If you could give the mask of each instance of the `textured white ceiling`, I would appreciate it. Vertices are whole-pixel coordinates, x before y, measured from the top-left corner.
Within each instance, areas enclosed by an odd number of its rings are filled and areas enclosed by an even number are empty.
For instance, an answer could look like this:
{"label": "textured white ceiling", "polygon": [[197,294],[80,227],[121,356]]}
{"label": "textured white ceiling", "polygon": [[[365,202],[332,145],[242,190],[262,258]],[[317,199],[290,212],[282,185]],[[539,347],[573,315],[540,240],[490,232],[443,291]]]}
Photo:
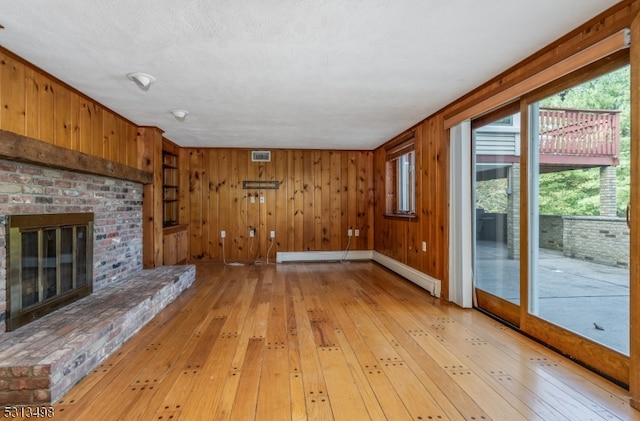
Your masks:
{"label": "textured white ceiling", "polygon": [[[373,149],[414,124],[613,5],[616,0],[242,0],[100,0],[7,0],[0,2],[0,44],[139,125],[157,126],[165,131],[165,136],[181,146],[209,147]],[[129,72],[146,72],[158,79],[146,92],[125,77]],[[168,111],[178,107],[191,112],[183,123],[176,120]]]}

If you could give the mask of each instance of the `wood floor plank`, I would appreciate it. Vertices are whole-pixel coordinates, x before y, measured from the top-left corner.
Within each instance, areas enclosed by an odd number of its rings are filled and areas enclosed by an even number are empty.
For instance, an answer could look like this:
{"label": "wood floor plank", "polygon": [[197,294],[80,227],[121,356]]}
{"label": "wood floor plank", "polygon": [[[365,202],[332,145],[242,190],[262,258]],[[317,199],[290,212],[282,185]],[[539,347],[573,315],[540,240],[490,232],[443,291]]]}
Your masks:
{"label": "wood floor plank", "polygon": [[[159,338],[162,340],[172,332],[177,322],[179,329],[190,335],[195,322],[197,324],[197,318],[182,318],[178,316],[187,314],[193,309],[199,307],[200,302],[195,292],[196,288],[192,288],[177,298],[174,302],[147,324],[146,328],[137,335],[134,340],[127,342],[113,355],[94,370],[91,375],[86,377],[67,393],[59,402],[62,412],[78,418],[88,403],[98,398],[98,395],[105,391],[105,385],[109,384],[122,373],[124,366],[121,362],[125,359],[130,359],[132,355],[141,354],[148,345]],[[206,286],[198,289],[204,291],[203,296],[207,291]]]}
{"label": "wood floor plank", "polygon": [[307,419],[306,404],[306,396],[304,391],[304,387],[301,373],[292,373],[290,376],[290,395],[291,399],[290,403],[291,417],[291,421],[302,421]]}
{"label": "wood floor plank", "polygon": [[[92,415],[96,412],[101,413],[114,412],[113,417],[117,416],[120,409],[126,413],[137,413],[140,409],[145,410],[150,406],[148,400],[141,401],[135,394],[134,399],[129,399],[130,394],[126,392],[137,385],[139,390],[140,384],[144,385],[150,382],[154,385],[154,389],[161,385],[167,369],[156,372],[158,379],[146,379],[138,373],[147,373],[148,363],[152,361],[166,361],[167,357],[175,358],[175,344],[183,344],[189,336],[193,335],[192,329],[177,329],[182,334],[174,335],[169,334],[174,331],[174,323],[160,323],[155,325],[161,328],[152,335],[141,335],[140,339],[149,341],[145,343],[127,342],[107,365],[118,368],[108,372],[99,382],[92,382],[90,376],[84,379],[89,381],[92,385],[87,389],[85,385],[72,389],[72,393],[76,389],[83,390],[83,399],[73,399],[82,403],[65,408],[66,415],[75,419],[92,419]],[[117,398],[121,395],[127,404],[119,406],[117,411],[109,409],[109,399],[101,399],[106,395]],[[124,370],[124,365],[118,363],[124,358],[137,369],[131,370]],[[160,346],[168,338],[175,340],[164,347]],[[160,349],[165,350],[164,360],[158,353]],[[89,407],[86,403],[91,401],[98,402]],[[149,330],[154,332],[154,323],[150,324]],[[150,393],[145,394],[154,397],[156,392]],[[142,402],[137,408],[135,404]],[[189,319],[193,324],[195,320]]]}
{"label": "wood floor plank", "polygon": [[245,323],[257,282],[257,279],[250,279],[243,286],[240,293],[229,310],[221,335],[217,338],[210,350],[209,355],[201,369],[208,375],[199,377],[193,388],[194,391],[206,390],[211,393],[204,399],[197,393],[190,395],[184,403],[182,415],[190,419],[206,419],[214,412],[224,386],[224,381],[227,377],[230,370],[234,355],[239,343],[240,331]]}
{"label": "wood floor plank", "polygon": [[319,356],[327,389],[334,415],[334,419],[351,421],[359,417],[363,417],[368,414],[367,407],[362,398],[360,391],[356,386],[356,382],[349,366],[340,348],[324,347],[320,349]]}
{"label": "wood floor plank", "polygon": [[269,386],[259,388],[258,400],[256,414],[256,420],[265,420],[280,419],[287,420],[291,418],[291,408],[290,403],[291,399],[289,386],[290,378],[288,363],[288,350],[286,345],[282,344],[272,344],[266,346],[263,358],[263,366],[260,378],[260,384]]}
{"label": "wood floor plank", "polygon": [[[492,383],[488,376],[493,376],[501,380],[508,379],[508,384],[504,388],[498,387],[503,395],[515,394],[517,399],[527,405],[539,416],[544,419],[570,419],[574,417],[585,418],[591,416],[584,413],[585,403],[580,403],[580,399],[573,398],[568,400],[563,399],[565,392],[549,384],[533,389],[522,387],[519,381],[529,385],[532,378],[524,378],[528,371],[530,360],[542,359],[546,361],[545,355],[551,351],[544,348],[537,348],[545,354],[536,353],[533,349],[528,350],[526,359],[513,360],[506,354],[500,352],[503,348],[502,341],[487,341],[485,336],[480,336],[476,330],[475,335],[470,337],[468,329],[443,314],[429,319],[433,328],[438,331],[438,335],[447,353],[464,355],[465,362],[476,368],[475,372],[484,377],[488,384]],[[433,350],[438,348],[433,341],[428,341],[430,336],[417,341],[424,343],[427,338],[429,354],[435,357],[439,354]],[[555,355],[551,355],[552,360],[560,361],[562,357]],[[518,404],[523,412],[527,412],[522,405]],[[546,399],[538,395],[545,393]],[[510,367],[506,367],[509,362],[513,362]]]}
{"label": "wood floor plank", "polygon": [[[396,342],[400,345],[397,349],[406,365],[414,368],[414,372],[421,380],[430,392],[436,395],[436,399],[449,417],[459,417],[461,413],[473,414],[469,417],[481,416],[489,416],[495,419],[524,419],[523,415],[529,412],[526,406],[516,403],[520,408],[515,407],[489,385],[467,380],[476,378],[471,375],[463,381],[452,379],[455,386],[442,377],[451,377],[449,372],[446,368],[438,366],[430,355],[426,353],[418,353],[413,340],[409,339],[403,325],[396,320],[399,314],[405,313],[404,306],[392,301],[387,304],[388,308],[376,302],[377,296],[385,296],[378,291],[371,294],[362,291],[363,312],[369,315],[373,321],[377,323],[382,335],[386,337],[390,342]],[[491,399],[493,404],[489,410],[479,408],[480,402],[487,399]],[[430,334],[435,334],[440,327],[432,325],[423,327]],[[457,396],[457,404],[455,408],[446,397]],[[434,376],[439,380],[434,383]]]}
{"label": "wood floor plank", "polygon": [[357,327],[352,322],[344,308],[349,305],[355,304],[347,294],[341,294],[337,287],[334,291],[336,299],[328,302],[340,328],[336,332],[336,338],[346,360],[347,360],[356,384],[365,403],[370,418],[374,420],[381,420],[389,418],[396,419],[409,419],[410,415],[388,379],[381,371],[375,356],[371,352],[369,348],[357,331]]}
{"label": "wood floor plank", "polygon": [[255,417],[262,366],[262,361],[264,350],[264,338],[250,338],[244,360],[240,371],[235,371],[234,374],[239,380],[235,393],[231,415],[231,419],[241,421],[252,419]]}
{"label": "wood floor plank", "polygon": [[319,360],[317,348],[307,310],[300,286],[302,280],[292,287],[294,293],[294,297],[293,304],[296,317],[297,335],[297,345],[299,352],[300,368],[301,368],[305,394],[314,397],[326,395],[326,386],[322,373],[322,368]]}
{"label": "wood floor plank", "polygon": [[455,420],[552,419],[564,420],[601,419],[640,420],[640,413],[628,407],[628,392],[476,311],[464,310],[440,301],[414,285],[372,262],[354,262],[248,266],[198,265],[196,283],[121,348],[54,405],[58,420],[196,420],[203,419],[380,420],[451,419]]}

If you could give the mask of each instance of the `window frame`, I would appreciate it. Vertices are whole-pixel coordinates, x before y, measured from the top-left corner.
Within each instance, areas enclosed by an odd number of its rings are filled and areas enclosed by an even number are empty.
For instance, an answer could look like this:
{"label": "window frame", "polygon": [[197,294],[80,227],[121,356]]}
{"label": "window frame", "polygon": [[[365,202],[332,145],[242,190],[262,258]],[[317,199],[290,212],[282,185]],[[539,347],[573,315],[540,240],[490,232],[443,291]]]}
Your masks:
{"label": "window frame", "polygon": [[416,157],[414,132],[409,132],[395,140],[385,147],[386,153],[386,184],[385,188],[386,198],[386,205],[385,216],[394,217],[416,218],[416,188],[417,180],[415,166]]}

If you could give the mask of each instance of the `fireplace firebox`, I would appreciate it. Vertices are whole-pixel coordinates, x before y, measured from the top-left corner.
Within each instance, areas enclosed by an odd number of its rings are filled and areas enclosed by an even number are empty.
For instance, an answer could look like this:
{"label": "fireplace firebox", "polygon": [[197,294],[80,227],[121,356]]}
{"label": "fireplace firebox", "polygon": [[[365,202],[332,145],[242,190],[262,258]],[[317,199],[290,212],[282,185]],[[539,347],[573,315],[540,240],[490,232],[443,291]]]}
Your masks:
{"label": "fireplace firebox", "polygon": [[8,260],[7,305],[6,324],[9,332],[92,293],[93,285],[92,273],[93,265],[93,235],[94,213],[66,213],[56,214],[12,215],[7,218],[7,248]]}

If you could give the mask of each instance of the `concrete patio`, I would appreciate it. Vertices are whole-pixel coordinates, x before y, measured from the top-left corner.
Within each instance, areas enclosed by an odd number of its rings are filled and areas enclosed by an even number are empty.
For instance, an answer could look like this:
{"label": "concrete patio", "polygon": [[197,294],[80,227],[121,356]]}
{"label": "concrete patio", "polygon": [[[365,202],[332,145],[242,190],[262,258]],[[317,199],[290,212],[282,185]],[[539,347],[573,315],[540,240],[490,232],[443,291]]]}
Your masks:
{"label": "concrete patio", "polygon": [[[540,249],[538,271],[538,316],[549,321],[625,354],[629,355],[629,270],[565,257],[562,252],[545,249]],[[476,286],[485,291],[519,305],[519,261],[507,259],[506,244],[492,241],[478,241],[476,256],[477,263]],[[604,330],[595,329],[594,323],[603,328]]]}

